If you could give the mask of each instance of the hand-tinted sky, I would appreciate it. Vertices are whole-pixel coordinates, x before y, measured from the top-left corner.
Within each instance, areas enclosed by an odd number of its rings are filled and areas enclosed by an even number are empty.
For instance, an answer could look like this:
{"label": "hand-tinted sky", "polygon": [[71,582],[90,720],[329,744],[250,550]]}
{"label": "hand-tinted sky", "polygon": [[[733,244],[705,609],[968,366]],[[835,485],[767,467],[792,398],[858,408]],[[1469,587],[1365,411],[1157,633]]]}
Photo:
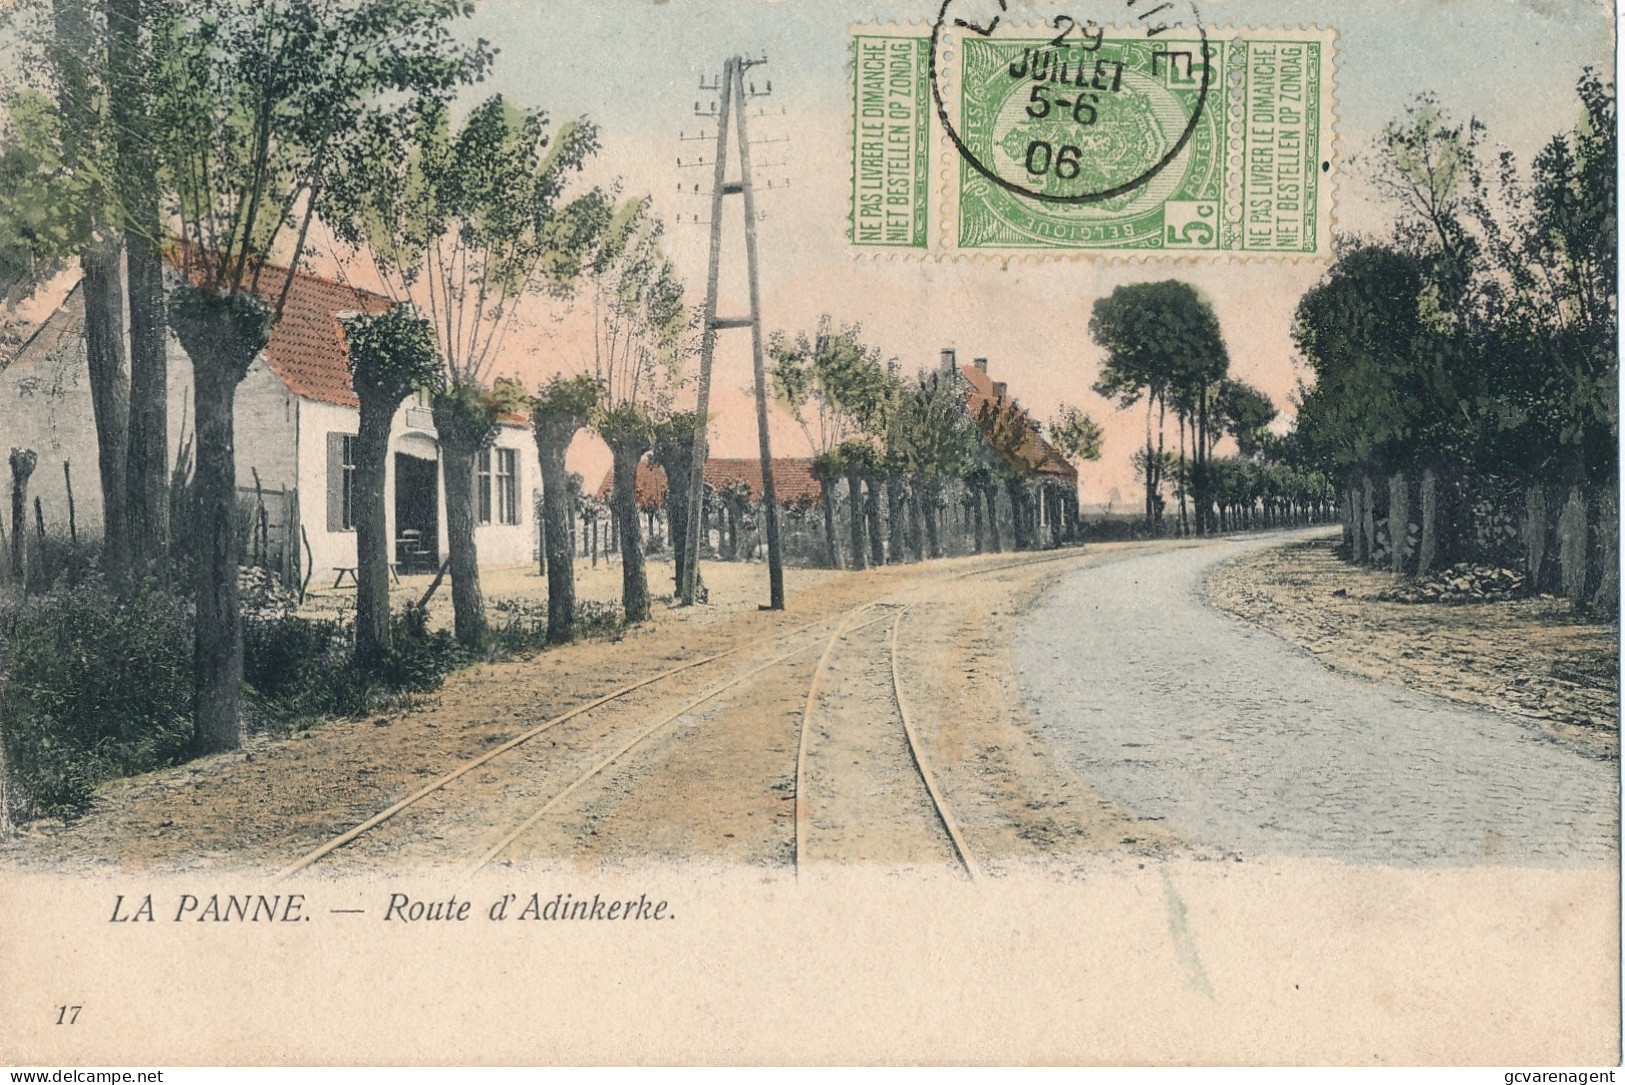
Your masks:
{"label": "hand-tinted sky", "polygon": [[[873,343],[911,369],[934,361],[941,346],[991,359],[992,369],[1040,419],[1050,418],[1062,402],[1079,405],[1108,426],[1105,459],[1084,471],[1085,500],[1102,500],[1114,486],[1133,499],[1128,456],[1144,423],[1138,412],[1118,413],[1090,392],[1102,358],[1085,330],[1091,303],[1120,283],[1177,276],[1191,280],[1212,299],[1224,329],[1236,374],[1264,388],[1283,408],[1300,372],[1294,365],[1289,326],[1298,297],[1325,271],[1325,260],[1292,263],[1051,261],[1043,264],[856,262],[845,249],[848,27],[858,20],[930,21],[937,5],[909,0],[665,0],[545,0],[485,0],[469,28],[502,50],[486,88],[563,117],[587,114],[602,126],[604,140],[592,179],[621,178],[627,193],[649,191],[666,222],[709,214],[705,200],[677,196],[679,181],[708,183],[709,170],[678,170],[677,160],[709,149],[677,138],[711,128],[692,114],[700,77],[717,71],[728,54],[766,52],[774,91],[765,108],[784,113],[753,120],[753,139],[789,138],[757,150],[757,181],[776,183],[760,200],[764,318],[769,328],[809,329],[823,312],[862,324]],[[1337,140],[1332,158],[1340,229],[1376,233],[1388,218],[1351,161],[1418,92],[1432,90],[1451,113],[1484,120],[1492,140],[1527,161],[1540,144],[1579,117],[1574,85],[1586,64],[1612,72],[1612,9],[1586,0],[1343,0],[1331,3],[1200,0],[1200,16],[1210,26],[1330,25],[1337,30]],[[754,427],[742,391],[749,382],[748,335],[728,332],[718,353],[717,451],[738,456],[753,451]],[[542,318],[527,352],[507,364],[531,381],[553,369],[582,367],[581,339]],[[703,226],[670,225],[668,246],[697,298],[703,289],[707,236]],[[1092,18],[1106,0],[1011,0],[1011,19],[1037,22],[1064,11]],[[725,255],[724,312],[743,307],[742,248],[736,228]],[[806,454],[799,430],[775,424],[776,453]]]}

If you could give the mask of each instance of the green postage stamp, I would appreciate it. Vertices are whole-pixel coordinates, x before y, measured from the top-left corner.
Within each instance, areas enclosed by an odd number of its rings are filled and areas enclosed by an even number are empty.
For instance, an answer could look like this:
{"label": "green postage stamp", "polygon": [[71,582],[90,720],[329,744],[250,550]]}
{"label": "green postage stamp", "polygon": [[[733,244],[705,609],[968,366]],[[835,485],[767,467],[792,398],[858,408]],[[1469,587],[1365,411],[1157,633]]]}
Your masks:
{"label": "green postage stamp", "polygon": [[1276,257],[1326,255],[1330,243],[1334,137],[1333,30],[1161,27],[1162,33],[1092,27],[942,26],[859,25],[852,31],[852,175],[848,241],[859,251],[995,256],[1168,252]]}

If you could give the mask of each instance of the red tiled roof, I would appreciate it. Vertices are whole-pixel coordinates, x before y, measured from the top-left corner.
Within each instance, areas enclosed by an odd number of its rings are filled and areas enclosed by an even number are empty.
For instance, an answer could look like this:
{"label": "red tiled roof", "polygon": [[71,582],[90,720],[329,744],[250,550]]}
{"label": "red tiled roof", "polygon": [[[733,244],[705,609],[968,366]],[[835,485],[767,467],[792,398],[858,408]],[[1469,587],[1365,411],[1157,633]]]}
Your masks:
{"label": "red tiled roof", "polygon": [[[1035,474],[1063,480],[1075,485],[1078,478],[1077,469],[1034,429],[1029,432],[1022,449],[1023,457],[1028,463],[1037,462]],[[977,417],[984,404],[1006,401],[1019,406],[1013,398],[1007,395],[1000,397],[995,395],[994,385],[987,373],[975,365],[964,365],[960,372],[970,386],[965,396],[967,405],[973,417]]]}
{"label": "red tiled roof", "polygon": [[[360,406],[352,388],[344,332],[337,313],[382,313],[392,305],[391,298],[303,272],[296,272],[281,318],[273,325],[265,353],[268,366],[293,394],[308,399],[348,407]],[[259,272],[256,294],[274,305],[287,281],[288,269],[267,264]],[[170,262],[181,265],[188,247],[180,243],[170,248]]]}
{"label": "red tiled roof", "polygon": [[[804,458],[775,457],[772,461],[775,496],[781,505],[810,507],[823,500],[822,486],[812,473],[812,460]],[[704,482],[714,490],[723,491],[742,485],[748,490],[750,501],[760,502],[762,493],[762,479],[759,458],[712,458],[705,461]],[[638,506],[645,508],[664,508],[667,480],[663,468],[646,459],[638,465],[635,484]],[[613,488],[613,471],[608,471],[596,492],[598,500],[608,500]]]}

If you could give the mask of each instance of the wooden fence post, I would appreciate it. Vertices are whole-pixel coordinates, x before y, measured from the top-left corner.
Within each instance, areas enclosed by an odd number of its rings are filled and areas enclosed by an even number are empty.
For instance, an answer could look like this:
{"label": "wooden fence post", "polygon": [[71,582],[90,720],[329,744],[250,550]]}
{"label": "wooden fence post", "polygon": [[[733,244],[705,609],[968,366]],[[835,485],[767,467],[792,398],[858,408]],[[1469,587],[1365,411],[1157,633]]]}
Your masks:
{"label": "wooden fence post", "polygon": [[65,459],[63,466],[67,505],[69,533],[71,546],[77,547],[76,512],[71,476],[71,463]]}
{"label": "wooden fence post", "polygon": [[11,548],[10,561],[12,578],[20,584],[26,583],[27,536],[26,525],[26,500],[28,482],[37,462],[37,456],[33,451],[13,448],[10,454],[10,465],[12,476],[11,513]]}

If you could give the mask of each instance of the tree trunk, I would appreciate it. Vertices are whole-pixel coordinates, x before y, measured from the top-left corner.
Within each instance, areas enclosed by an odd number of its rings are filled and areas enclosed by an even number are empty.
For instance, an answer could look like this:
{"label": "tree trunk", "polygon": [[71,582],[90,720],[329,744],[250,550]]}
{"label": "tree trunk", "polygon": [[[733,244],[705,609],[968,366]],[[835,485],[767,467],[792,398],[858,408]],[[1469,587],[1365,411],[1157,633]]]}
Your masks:
{"label": "tree trunk", "polygon": [[826,549],[826,566],[831,569],[840,569],[840,564],[834,517],[835,487],[833,476],[820,476]]}
{"label": "tree trunk", "polygon": [[455,425],[440,426],[442,412],[436,411],[437,429],[440,433],[446,512],[448,552],[456,639],[465,646],[476,646],[483,640],[486,630],[486,614],[480,582],[479,565],[475,535],[474,490],[475,461],[479,450],[477,445],[457,438]]}
{"label": "tree trunk", "polygon": [[1525,568],[1530,588],[1536,591],[1540,589],[1547,539],[1548,524],[1544,487],[1537,482],[1530,486],[1525,495],[1525,513],[1522,528],[1522,537],[1525,559]]}
{"label": "tree trunk", "polygon": [[1155,502],[1157,483],[1155,468],[1155,452],[1153,442],[1153,428],[1152,421],[1155,397],[1148,395],[1146,405],[1145,481],[1145,513],[1147,530],[1153,530],[1155,526]]}
{"label": "tree trunk", "polygon": [[242,293],[208,294],[190,287],[178,292],[170,322],[192,362],[195,439],[192,502],[187,532],[192,553],[194,585],[194,748],[200,755],[238,747],[241,741],[240,712],[243,660],[238,590],[234,408],[235,390],[270,337],[271,311],[258,298]]}
{"label": "tree trunk", "polygon": [[918,488],[921,494],[928,557],[934,560],[940,559],[942,555],[938,524],[939,492],[940,483],[933,479],[922,480]]}
{"label": "tree trunk", "polygon": [[1358,517],[1357,504],[1354,487],[1352,482],[1343,489],[1341,497],[1342,539],[1344,547],[1351,559],[1357,561],[1357,529],[1356,525]]}
{"label": "tree trunk", "polygon": [[8,764],[5,754],[6,739],[4,722],[6,718],[4,708],[4,696],[9,667],[8,647],[4,635],[0,633],[0,842],[9,839],[13,832],[11,809],[13,798],[9,779]]}
{"label": "tree trunk", "polygon": [[110,80],[109,110],[114,124],[118,188],[124,213],[130,346],[129,422],[125,480],[127,537],[130,567],[135,578],[164,575],[169,536],[166,327],[164,309],[163,260],[159,245],[162,233],[155,159],[143,136],[151,105],[143,74],[145,59],[140,43],[142,0],[105,0]]}
{"label": "tree trunk", "polygon": [[81,250],[88,374],[96,434],[103,507],[104,540],[101,561],[103,572],[116,583],[124,583],[129,568],[127,527],[125,512],[129,400],[129,376],[125,364],[123,333],[123,281],[120,266],[120,244],[110,240],[92,240]]}
{"label": "tree trunk", "polygon": [[37,464],[37,454],[31,450],[13,448],[10,453],[10,465],[12,477],[11,510],[10,567],[12,581],[26,587],[28,549],[26,523],[27,495],[28,482]]}
{"label": "tree trunk", "polygon": [[1186,442],[1187,422],[1183,413],[1176,413],[1176,421],[1178,426],[1180,443],[1179,458],[1181,476],[1179,499],[1179,533],[1182,537],[1191,534],[1190,523],[1187,511],[1187,500],[1190,495],[1190,483],[1193,473],[1187,463],[1187,447]]}
{"label": "tree trunk", "polygon": [[1590,601],[1590,610],[1593,615],[1606,620],[1617,620],[1619,609],[1619,563],[1618,502],[1617,489],[1609,488],[1600,495],[1598,505],[1598,529],[1601,545],[1601,566],[1598,586]]}
{"label": "tree trunk", "polygon": [[1559,549],[1562,594],[1579,604],[1584,602],[1587,578],[1588,512],[1586,499],[1579,485],[1575,484],[1571,489],[1558,523]]}
{"label": "tree trunk", "polygon": [[858,471],[848,469],[846,476],[848,490],[850,517],[849,526],[853,569],[862,571],[867,566],[865,542],[863,500],[862,495],[862,476]]}
{"label": "tree trunk", "polygon": [[1431,572],[1437,557],[1438,510],[1437,479],[1432,469],[1428,468],[1423,473],[1421,483],[1422,526],[1417,563],[1417,576],[1424,576]]}
{"label": "tree trunk", "polygon": [[901,563],[904,559],[904,503],[901,479],[895,475],[887,476],[885,485],[887,502],[887,562],[894,564]]}
{"label": "tree trunk", "polygon": [[352,493],[352,505],[355,524],[357,601],[355,630],[357,663],[365,668],[375,666],[386,657],[389,646],[389,573],[392,557],[387,527],[386,478],[391,423],[400,400],[393,403],[368,395],[361,398]]}
{"label": "tree trunk", "polygon": [[970,496],[969,511],[972,523],[973,541],[973,552],[978,555],[984,552],[983,507],[981,497],[973,491]]}
{"label": "tree trunk", "polygon": [[870,551],[871,564],[877,567],[885,564],[885,555],[880,522],[880,498],[877,478],[872,475],[865,478],[865,513]]}
{"label": "tree trunk", "polygon": [[1390,562],[1390,572],[1402,575],[1406,570],[1405,550],[1408,537],[1409,520],[1407,480],[1402,472],[1396,472],[1390,477],[1389,486],[1388,518],[1391,549]]}
{"label": "tree trunk", "polygon": [[612,440],[613,487],[612,504],[618,530],[622,561],[623,607],[626,623],[645,622],[650,616],[650,605],[635,492],[636,467],[649,446],[649,442],[623,436]]}
{"label": "tree trunk", "polygon": [[207,349],[194,356],[194,413],[197,436],[196,466],[193,484],[195,511],[191,527],[195,548],[194,743],[200,755],[237,748],[241,741],[240,714],[243,660],[238,592],[238,557],[235,525],[236,491],[233,409],[239,371],[231,363],[211,358]]}
{"label": "tree trunk", "polygon": [[1375,559],[1375,532],[1374,483],[1369,475],[1361,478],[1361,495],[1362,531],[1364,539],[1362,546],[1362,562],[1367,563]]}
{"label": "tree trunk", "polygon": [[919,482],[917,478],[909,481],[907,500],[908,524],[908,544],[912,559],[916,563],[924,560],[923,541],[922,506]]}
{"label": "tree trunk", "polygon": [[1198,397],[1198,414],[1194,424],[1196,452],[1192,475],[1192,485],[1196,532],[1199,537],[1212,533],[1211,514],[1207,484],[1208,443],[1210,424],[1208,401],[1208,389],[1205,383]]}
{"label": "tree trunk", "polygon": [[672,546],[676,586],[679,594],[684,583],[688,557],[685,542],[687,538],[689,494],[692,475],[693,448],[691,442],[663,439],[657,436],[653,453],[654,460],[665,470],[667,483],[665,494],[669,538]]}
{"label": "tree trunk", "polygon": [[542,495],[543,544],[548,582],[548,642],[564,643],[573,637],[575,596],[573,532],[570,525],[569,488],[565,457],[569,443],[582,424],[578,419],[571,418],[559,421],[538,419],[535,430],[543,486]]}
{"label": "tree trunk", "polygon": [[982,495],[984,499],[986,508],[986,526],[989,549],[992,553],[1001,553],[1000,534],[998,528],[997,505],[997,484],[989,478],[982,486]]}
{"label": "tree trunk", "polygon": [[1025,481],[1019,478],[1010,478],[1005,481],[1006,490],[1010,501],[1012,516],[1013,549],[1020,551],[1029,548],[1026,520]]}

